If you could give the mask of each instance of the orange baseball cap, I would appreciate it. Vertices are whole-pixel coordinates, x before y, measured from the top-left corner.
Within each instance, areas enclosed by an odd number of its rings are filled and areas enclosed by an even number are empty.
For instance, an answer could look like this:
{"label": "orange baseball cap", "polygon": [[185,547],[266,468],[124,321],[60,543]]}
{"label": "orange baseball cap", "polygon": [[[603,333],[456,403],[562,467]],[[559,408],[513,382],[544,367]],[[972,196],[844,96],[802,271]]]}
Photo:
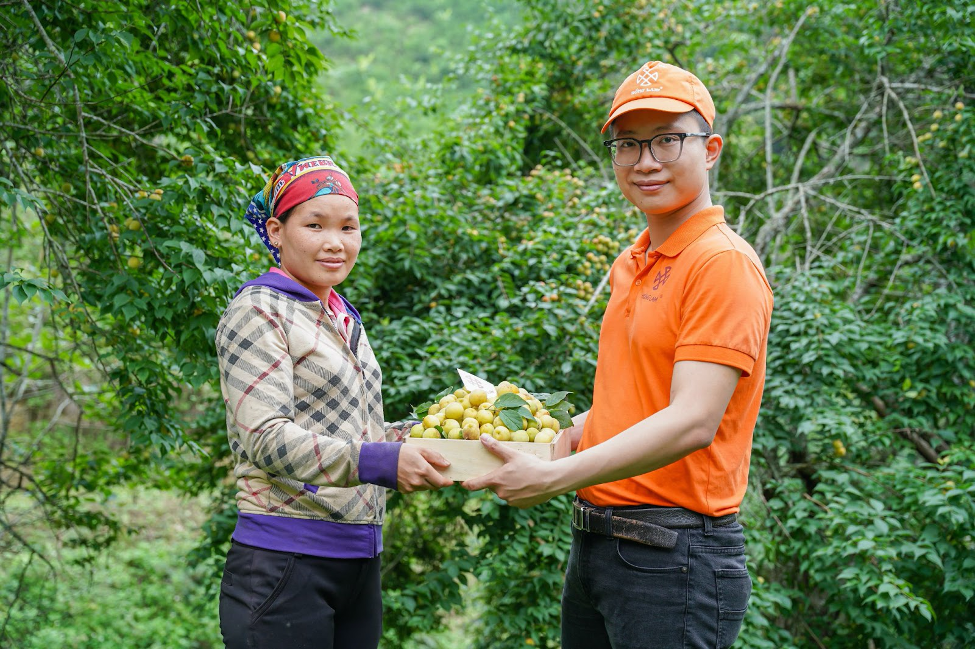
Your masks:
{"label": "orange baseball cap", "polygon": [[692,73],[672,65],[658,61],[650,61],[626,78],[616,92],[608,119],[601,130],[602,134],[614,119],[627,112],[640,109],[649,109],[674,113],[684,113],[694,109],[700,113],[711,128],[716,114],[715,105],[705,85]]}

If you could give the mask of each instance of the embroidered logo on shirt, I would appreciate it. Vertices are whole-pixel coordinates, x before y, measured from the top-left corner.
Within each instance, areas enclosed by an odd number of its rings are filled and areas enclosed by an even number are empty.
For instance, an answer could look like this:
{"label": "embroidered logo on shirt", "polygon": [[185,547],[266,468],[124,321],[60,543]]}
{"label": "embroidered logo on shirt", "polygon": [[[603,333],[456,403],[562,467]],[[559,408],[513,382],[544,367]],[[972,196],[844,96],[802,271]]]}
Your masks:
{"label": "embroidered logo on shirt", "polygon": [[671,266],[666,266],[663,270],[657,273],[654,279],[653,290],[657,291],[660,288],[666,283],[670,276]]}

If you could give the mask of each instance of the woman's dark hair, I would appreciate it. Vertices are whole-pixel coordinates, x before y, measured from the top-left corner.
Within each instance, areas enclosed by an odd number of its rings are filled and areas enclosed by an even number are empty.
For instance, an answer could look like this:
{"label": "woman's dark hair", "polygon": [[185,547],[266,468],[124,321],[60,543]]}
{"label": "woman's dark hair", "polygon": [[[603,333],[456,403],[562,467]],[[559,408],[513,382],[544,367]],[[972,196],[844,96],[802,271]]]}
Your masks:
{"label": "woman's dark hair", "polygon": [[278,221],[283,224],[287,221],[294,209],[294,206],[277,217]]}

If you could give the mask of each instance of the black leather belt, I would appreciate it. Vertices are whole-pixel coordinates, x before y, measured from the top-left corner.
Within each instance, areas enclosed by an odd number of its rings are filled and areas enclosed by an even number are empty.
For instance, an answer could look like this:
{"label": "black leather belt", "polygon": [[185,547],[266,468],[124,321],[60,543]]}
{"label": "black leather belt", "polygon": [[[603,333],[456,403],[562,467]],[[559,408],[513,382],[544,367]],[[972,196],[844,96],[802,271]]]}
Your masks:
{"label": "black leather belt", "polygon": [[676,545],[678,534],[673,529],[704,528],[707,520],[714,527],[723,527],[736,523],[736,514],[731,514],[719,517],[710,517],[682,508],[631,508],[597,507],[576,498],[573,504],[573,514],[572,525],[579,530],[628,540],[648,545],[669,549]]}

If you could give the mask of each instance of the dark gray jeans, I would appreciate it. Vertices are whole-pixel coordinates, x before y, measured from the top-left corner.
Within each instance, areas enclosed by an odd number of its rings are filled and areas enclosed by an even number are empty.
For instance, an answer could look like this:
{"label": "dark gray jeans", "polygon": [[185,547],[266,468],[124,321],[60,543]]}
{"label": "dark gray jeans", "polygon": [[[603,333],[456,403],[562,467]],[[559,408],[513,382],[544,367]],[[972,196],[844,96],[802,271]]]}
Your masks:
{"label": "dark gray jeans", "polygon": [[743,529],[739,522],[729,526],[700,529],[677,529],[678,541],[673,549],[668,550],[574,529],[562,600],[562,647],[567,648],[726,648],[736,641],[753,586],[746,567]]}

